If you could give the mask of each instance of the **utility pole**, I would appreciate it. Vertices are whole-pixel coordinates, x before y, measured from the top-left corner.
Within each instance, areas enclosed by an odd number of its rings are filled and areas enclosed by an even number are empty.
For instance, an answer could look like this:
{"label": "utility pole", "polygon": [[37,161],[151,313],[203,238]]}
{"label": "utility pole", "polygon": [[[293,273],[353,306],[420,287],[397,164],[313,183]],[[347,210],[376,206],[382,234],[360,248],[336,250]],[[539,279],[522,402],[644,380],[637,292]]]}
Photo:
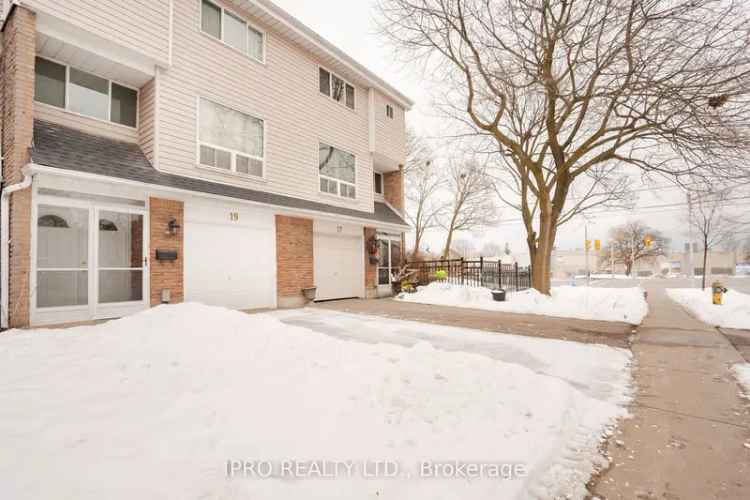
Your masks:
{"label": "utility pole", "polygon": [[[694,275],[694,267],[693,244],[693,222],[692,218],[693,214],[692,203],[692,197],[690,192],[688,190],[687,194],[688,212],[689,237],[688,248],[688,261],[689,269],[688,276],[690,279],[690,286],[693,287]],[[705,268],[704,271],[705,274]]]}
{"label": "utility pole", "polygon": [[616,278],[615,277],[615,266],[614,245],[614,240],[610,241],[610,249],[611,269],[612,279]]}
{"label": "utility pole", "polygon": [[590,244],[588,236],[588,225],[586,222],[585,227],[585,253],[586,267],[587,287],[590,287],[590,280],[591,274],[589,264],[589,252]]}

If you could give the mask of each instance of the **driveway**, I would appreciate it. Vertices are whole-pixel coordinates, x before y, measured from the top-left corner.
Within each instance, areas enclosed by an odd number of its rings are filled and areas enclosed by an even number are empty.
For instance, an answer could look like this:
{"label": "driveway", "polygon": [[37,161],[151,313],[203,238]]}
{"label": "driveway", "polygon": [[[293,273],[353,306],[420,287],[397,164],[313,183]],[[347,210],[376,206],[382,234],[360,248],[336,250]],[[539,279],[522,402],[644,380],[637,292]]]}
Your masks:
{"label": "driveway", "polygon": [[628,348],[629,338],[634,332],[632,326],[625,323],[594,321],[524,314],[500,313],[493,311],[402,302],[394,299],[366,300],[353,299],[316,304],[308,309],[312,310],[345,312],[451,326],[456,326],[489,332],[574,341],[591,344],[603,344],[615,347]]}

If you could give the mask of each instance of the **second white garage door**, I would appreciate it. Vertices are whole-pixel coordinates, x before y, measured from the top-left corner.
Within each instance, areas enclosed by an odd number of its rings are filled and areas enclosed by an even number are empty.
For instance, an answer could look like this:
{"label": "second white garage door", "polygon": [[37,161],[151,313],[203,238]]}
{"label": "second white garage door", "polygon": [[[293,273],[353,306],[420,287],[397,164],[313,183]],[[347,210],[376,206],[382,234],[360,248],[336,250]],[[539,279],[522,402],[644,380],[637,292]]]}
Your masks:
{"label": "second white garage door", "polygon": [[272,308],[276,306],[276,276],[275,225],[273,213],[246,206],[235,206],[216,203],[196,202],[185,204],[184,250],[185,266],[184,272],[185,300],[237,309]]}
{"label": "second white garage door", "polygon": [[315,221],[314,229],[314,276],[317,289],[316,300],[328,300],[358,297],[362,297],[364,293],[364,254],[363,231],[362,226],[345,226]]}

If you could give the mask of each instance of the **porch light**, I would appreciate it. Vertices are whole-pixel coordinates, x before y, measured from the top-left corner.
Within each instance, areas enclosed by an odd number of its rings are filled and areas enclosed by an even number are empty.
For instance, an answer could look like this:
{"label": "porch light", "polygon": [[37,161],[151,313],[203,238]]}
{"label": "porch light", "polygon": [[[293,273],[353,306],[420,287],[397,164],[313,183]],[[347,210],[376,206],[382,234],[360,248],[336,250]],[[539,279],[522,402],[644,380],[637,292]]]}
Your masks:
{"label": "porch light", "polygon": [[176,235],[181,227],[175,218],[173,218],[168,222],[167,229],[167,233],[170,235]]}

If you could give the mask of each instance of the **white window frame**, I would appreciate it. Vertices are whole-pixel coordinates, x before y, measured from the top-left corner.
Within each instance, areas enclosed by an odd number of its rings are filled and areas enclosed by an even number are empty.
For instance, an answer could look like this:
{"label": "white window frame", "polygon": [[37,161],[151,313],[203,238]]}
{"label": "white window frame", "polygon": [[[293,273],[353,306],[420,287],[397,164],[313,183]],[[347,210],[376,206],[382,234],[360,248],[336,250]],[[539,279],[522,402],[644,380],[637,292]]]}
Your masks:
{"label": "white window frame", "polygon": [[[224,7],[211,0],[205,0],[205,2],[213,5],[221,11],[220,20],[220,35],[219,39],[210,33],[203,31],[203,24],[202,20],[204,0],[198,0],[199,11],[198,30],[204,35],[232,50],[245,55],[249,60],[265,65],[266,63],[266,56],[268,36],[266,31],[254,23],[247,20],[244,16],[233,10]],[[245,50],[243,51],[225,42],[224,37],[224,16],[225,12],[244,22],[246,26],[245,35],[246,35]],[[247,27],[252,28],[262,35],[262,54],[260,60],[250,55],[248,50],[249,46],[248,33]]]}
{"label": "white window frame", "polygon": [[[265,157],[267,152],[268,128],[266,119],[238,108],[219,101],[214,99],[198,96],[196,100],[196,165],[200,168],[248,179],[263,180],[267,180],[267,163]],[[259,157],[251,154],[236,150],[233,150],[207,142],[202,142],[200,136],[200,129],[201,125],[200,118],[201,100],[205,100],[212,103],[232,110],[242,114],[262,121],[263,125],[263,157]],[[206,146],[218,150],[230,153],[231,157],[231,166],[229,170],[207,165],[201,163],[201,146]],[[252,174],[239,172],[236,171],[236,156],[238,155],[262,161],[262,176],[257,176]]]}
{"label": "white window frame", "polygon": [[[398,235],[384,234],[377,233],[376,240],[379,248],[380,242],[388,241],[388,267],[381,267],[379,261],[376,267],[376,281],[378,287],[383,287],[390,290],[394,269],[398,269],[393,267],[391,258],[392,252],[392,245],[394,242],[399,244],[401,250],[402,266],[404,259],[404,251],[402,238]],[[385,284],[380,283],[380,270],[388,269],[389,282]]]}
{"label": "white window frame", "polygon": [[[317,79],[317,85],[320,95],[342,106],[348,110],[355,112],[357,109],[357,86],[326,67],[319,64],[318,68]],[[343,81],[345,85],[344,90],[344,96],[341,101],[337,101],[333,96],[333,78],[334,76]],[[320,90],[320,71],[321,69],[329,73],[329,94],[327,95]],[[349,107],[346,103],[346,85],[351,86],[354,90],[354,107]]]}
{"label": "white window frame", "polygon": [[[120,127],[124,127],[130,130],[137,130],[140,123],[140,89],[109,79],[95,73],[78,68],[73,68],[79,71],[107,80],[108,84],[108,97],[107,118],[105,119],[70,110],[70,75],[71,65],[49,57],[39,55],[35,55],[35,59],[38,58],[65,67],[65,95],[64,97],[65,103],[63,108],[39,101],[34,98],[34,102],[43,106],[48,106],[55,109],[60,109],[70,114]],[[112,83],[136,92],[136,125],[132,126],[112,121],[111,117],[112,113]]]}
{"label": "white window frame", "polygon": [[[357,185],[357,156],[353,153],[337,146],[329,141],[319,139],[318,144],[318,155],[317,166],[318,176],[318,190],[323,195],[335,197],[343,200],[356,201],[359,195]],[[346,181],[322,174],[320,171],[320,145],[325,145],[350,155],[354,158],[354,181],[350,182]],[[332,193],[322,190],[320,186],[320,179],[324,179],[330,182],[334,182],[337,184],[336,193]],[[354,197],[342,196],[340,187],[342,183],[354,188],[355,195]]]}

